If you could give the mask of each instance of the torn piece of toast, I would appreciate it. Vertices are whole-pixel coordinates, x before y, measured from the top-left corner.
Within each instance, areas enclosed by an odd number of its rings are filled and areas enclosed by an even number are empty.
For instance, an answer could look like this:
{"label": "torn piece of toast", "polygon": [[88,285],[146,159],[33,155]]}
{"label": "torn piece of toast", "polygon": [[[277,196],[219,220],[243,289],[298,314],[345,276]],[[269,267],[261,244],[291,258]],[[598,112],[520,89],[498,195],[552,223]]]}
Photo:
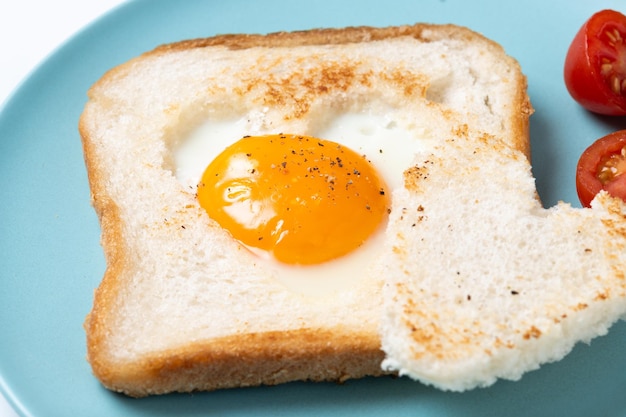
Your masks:
{"label": "torn piece of toast", "polygon": [[579,342],[587,342],[605,332],[626,313],[626,203],[603,192],[595,198],[592,209],[577,209],[563,203],[545,210],[535,198],[536,190],[529,163],[523,154],[491,138],[460,135],[452,137],[420,156],[417,165],[406,173],[407,187],[394,195],[395,206],[387,232],[389,249],[385,251],[380,270],[384,277],[385,318],[382,325],[383,347],[387,355],[384,367],[445,390],[461,391],[491,385],[499,378],[515,380],[544,363],[560,360]]}

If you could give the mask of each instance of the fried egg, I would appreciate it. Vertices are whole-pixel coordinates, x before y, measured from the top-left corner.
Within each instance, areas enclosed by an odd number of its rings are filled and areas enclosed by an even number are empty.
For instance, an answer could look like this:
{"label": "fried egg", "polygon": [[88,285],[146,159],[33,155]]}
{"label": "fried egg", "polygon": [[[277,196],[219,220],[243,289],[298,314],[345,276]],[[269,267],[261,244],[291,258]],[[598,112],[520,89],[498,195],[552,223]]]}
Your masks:
{"label": "fried egg", "polygon": [[341,114],[305,132],[273,132],[262,129],[251,129],[249,116],[205,121],[190,133],[174,151],[175,176],[185,189],[197,192],[199,202],[209,215],[258,258],[261,265],[290,290],[309,295],[321,295],[333,290],[347,289],[363,276],[367,276],[375,259],[382,249],[388,213],[393,209],[391,196],[394,189],[403,186],[403,171],[411,166],[415,154],[429,146],[429,139],[413,125],[392,112],[384,115],[355,112]]}

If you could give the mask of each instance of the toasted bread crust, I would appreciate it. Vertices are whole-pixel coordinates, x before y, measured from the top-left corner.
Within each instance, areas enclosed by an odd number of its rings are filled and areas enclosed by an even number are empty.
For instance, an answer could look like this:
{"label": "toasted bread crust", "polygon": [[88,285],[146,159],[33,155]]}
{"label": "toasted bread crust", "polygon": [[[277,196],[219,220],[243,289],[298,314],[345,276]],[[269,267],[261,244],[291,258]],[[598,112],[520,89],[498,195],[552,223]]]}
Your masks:
{"label": "toasted bread crust", "polygon": [[191,343],[172,350],[160,352],[145,356],[139,361],[122,366],[103,363],[94,368],[94,372],[106,387],[133,397],[140,397],[171,392],[189,392],[279,384],[297,380],[318,382],[327,381],[345,382],[345,380],[367,376],[379,376],[384,374],[380,366],[383,359],[379,338],[370,333],[359,334],[346,329],[319,330],[303,329],[295,331],[273,332],[237,335],[204,342]]}
{"label": "toasted bread crust", "polygon": [[[119,294],[123,286],[123,272],[128,261],[128,247],[117,205],[107,194],[105,181],[99,174],[107,170],[98,159],[85,113],[81,118],[79,128],[82,139],[93,204],[102,225],[102,243],[105,253],[107,268],[103,279],[95,294],[93,309],[86,319],[87,354],[94,373],[107,388],[137,397],[176,391],[184,392],[280,383],[297,380],[341,380],[383,374],[380,365],[383,358],[379,335],[375,332],[355,331],[349,328],[315,329],[302,329],[294,331],[244,334],[202,342],[184,344],[173,350],[145,356],[140,361],[126,364],[116,363],[107,351],[106,341]],[[223,35],[210,38],[189,40],[160,46],[144,55],[166,54],[175,51],[197,48],[216,47],[239,49],[262,47],[271,48],[368,42],[400,36],[409,36],[426,41],[453,37],[490,43],[490,47],[504,59],[509,59],[499,45],[469,30],[452,25],[419,25],[387,28],[359,27],[340,29],[324,29],[287,33],[283,32],[266,35]],[[517,84],[517,109],[513,112],[514,146],[529,157],[528,120],[532,110],[526,94],[526,81],[521,72]],[[121,75],[130,68],[123,65],[110,71],[98,84],[105,83],[109,78]],[[512,65],[518,65],[511,59]]]}

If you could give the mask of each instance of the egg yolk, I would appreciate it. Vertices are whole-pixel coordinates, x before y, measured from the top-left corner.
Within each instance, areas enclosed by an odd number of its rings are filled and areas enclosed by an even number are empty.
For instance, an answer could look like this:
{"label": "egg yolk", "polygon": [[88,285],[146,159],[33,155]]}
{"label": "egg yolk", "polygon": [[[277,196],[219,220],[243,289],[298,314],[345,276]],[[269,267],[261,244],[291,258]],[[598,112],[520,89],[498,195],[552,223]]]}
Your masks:
{"label": "egg yolk", "polygon": [[384,183],[366,158],[337,143],[312,137],[292,135],[268,135],[243,138],[230,146],[214,159],[206,169],[198,186],[198,200],[211,217],[243,244],[269,252],[275,259],[288,264],[317,264],[345,255],[360,246],[385,220],[389,210],[390,200]]}

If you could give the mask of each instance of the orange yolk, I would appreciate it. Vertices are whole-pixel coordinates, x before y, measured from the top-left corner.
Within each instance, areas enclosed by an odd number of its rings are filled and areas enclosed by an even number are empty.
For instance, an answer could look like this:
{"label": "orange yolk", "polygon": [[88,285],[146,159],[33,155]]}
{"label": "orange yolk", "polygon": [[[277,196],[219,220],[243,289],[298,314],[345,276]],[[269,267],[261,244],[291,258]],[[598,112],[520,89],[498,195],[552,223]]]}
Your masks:
{"label": "orange yolk", "polygon": [[289,264],[317,264],[345,255],[360,246],[386,219],[390,205],[384,182],[380,179],[372,165],[361,155],[336,143],[312,137],[291,135],[269,135],[265,136],[246,137],[231,145],[211,162],[204,173],[198,187],[198,200],[211,217],[243,244],[269,252],[279,261]]}

